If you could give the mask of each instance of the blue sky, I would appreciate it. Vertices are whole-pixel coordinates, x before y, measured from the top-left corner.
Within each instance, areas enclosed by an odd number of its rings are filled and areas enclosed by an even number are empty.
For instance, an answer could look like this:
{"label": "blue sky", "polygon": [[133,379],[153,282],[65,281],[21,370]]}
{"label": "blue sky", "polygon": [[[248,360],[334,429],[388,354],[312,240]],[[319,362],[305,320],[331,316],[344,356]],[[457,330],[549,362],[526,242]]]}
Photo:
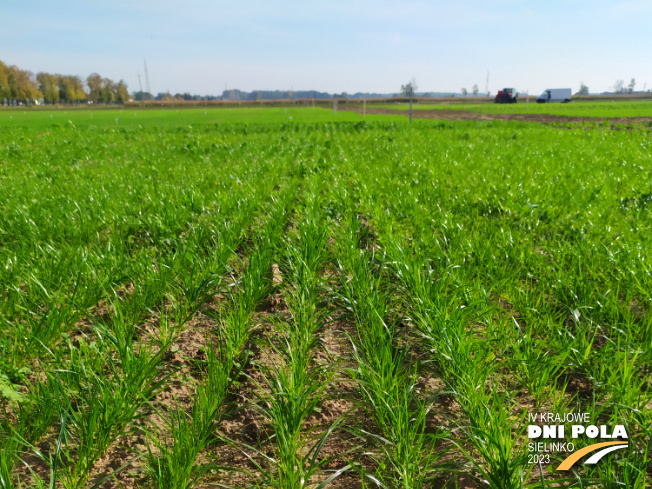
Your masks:
{"label": "blue sky", "polygon": [[143,74],[143,59],[147,59],[152,92],[220,94],[225,87],[245,90],[270,89],[318,90],[332,92],[394,92],[414,77],[421,91],[459,92],[462,87],[470,90],[475,83],[484,92],[488,70],[491,93],[507,85],[536,95],[546,88],[571,87],[575,92],[583,80],[594,93],[609,90],[617,80],[636,79],[637,89],[652,88],[652,1],[554,0],[524,1],[508,0],[452,2],[448,1],[282,1],[242,0],[235,2],[200,0],[114,0],[110,2],[31,0],[0,0],[0,60],[34,72],[43,71],[86,76],[94,71],[115,80],[125,79],[131,91],[138,90],[138,74]]}

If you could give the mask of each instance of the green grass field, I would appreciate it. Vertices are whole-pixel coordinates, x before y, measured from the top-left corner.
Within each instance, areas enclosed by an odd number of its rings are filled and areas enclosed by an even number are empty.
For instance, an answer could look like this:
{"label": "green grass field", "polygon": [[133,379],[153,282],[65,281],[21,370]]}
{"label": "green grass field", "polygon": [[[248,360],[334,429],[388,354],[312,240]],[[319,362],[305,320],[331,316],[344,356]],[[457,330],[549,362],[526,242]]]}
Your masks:
{"label": "green grass field", "polygon": [[[461,110],[481,113],[500,114],[547,114],[572,117],[616,118],[637,117],[652,117],[652,100],[630,101],[575,101],[565,104],[556,103],[552,104],[537,104],[535,95],[528,103],[525,97],[519,98],[518,104],[496,104],[492,102],[480,103],[456,102],[441,104],[413,104],[413,110]],[[409,104],[368,104],[368,107],[375,107],[402,110],[409,110]]]}
{"label": "green grass field", "polygon": [[[190,488],[194,487],[337,488],[648,488],[652,477],[652,323],[651,302],[652,192],[651,141],[646,127],[626,131],[506,122],[405,122],[405,117],[368,116],[326,110],[249,108],[125,111],[0,111],[0,488]],[[528,449],[529,413],[587,413],[592,424],[626,427],[629,445],[592,465],[578,463],[571,472],[554,470],[569,452],[536,453]],[[604,440],[582,436],[574,441],[576,449]]]}
{"label": "green grass field", "polygon": [[368,115],[363,120],[363,115],[348,111],[340,110],[334,113],[332,109],[299,107],[277,108],[264,108],[252,106],[240,108],[176,108],[120,109],[103,107],[95,110],[86,108],[58,108],[50,110],[46,108],[35,108],[23,110],[13,109],[0,109],[0,128],[20,128],[43,129],[72,125],[85,128],[129,128],[148,127],[169,128],[185,124],[190,125],[247,123],[300,123],[345,122],[384,120],[405,120],[404,116],[386,116]]}

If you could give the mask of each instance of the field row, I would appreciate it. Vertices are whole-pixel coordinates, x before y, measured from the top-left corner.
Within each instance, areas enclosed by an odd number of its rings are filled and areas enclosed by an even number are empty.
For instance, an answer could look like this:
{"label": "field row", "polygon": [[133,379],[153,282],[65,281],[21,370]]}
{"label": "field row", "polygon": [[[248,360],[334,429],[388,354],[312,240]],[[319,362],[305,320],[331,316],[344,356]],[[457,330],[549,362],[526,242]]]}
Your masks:
{"label": "field row", "polygon": [[[46,107],[35,109],[0,109],[0,127],[11,129],[30,129],[53,132],[65,127],[91,128],[120,131],[146,128],[154,126],[164,129],[174,128],[181,124],[191,125],[257,123],[297,124],[303,123],[352,122],[405,122],[408,116],[409,103],[376,103],[371,100],[364,103],[353,99],[350,103],[342,101],[314,106],[307,102],[287,103],[280,107],[267,107],[251,104],[220,107],[175,106],[147,107],[149,108],[129,107],[119,109],[107,107]],[[442,118],[455,119],[455,112],[470,113],[472,118],[481,119],[489,117],[524,116],[537,120],[537,116],[554,117],[562,121],[566,118],[585,118],[589,120],[638,118],[649,122],[652,112],[652,101],[577,101],[567,104],[539,104],[523,100],[517,104],[503,104],[466,102],[424,103],[413,103],[415,123],[427,111],[440,111]]]}

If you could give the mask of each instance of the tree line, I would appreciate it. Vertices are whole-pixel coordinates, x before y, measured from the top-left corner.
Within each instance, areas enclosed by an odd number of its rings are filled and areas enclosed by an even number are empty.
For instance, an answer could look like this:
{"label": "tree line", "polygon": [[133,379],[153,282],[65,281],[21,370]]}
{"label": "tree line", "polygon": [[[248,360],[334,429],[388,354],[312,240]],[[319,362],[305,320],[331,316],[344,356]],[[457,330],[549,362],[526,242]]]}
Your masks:
{"label": "tree line", "polygon": [[0,102],[5,104],[14,102],[30,103],[37,100],[47,103],[61,103],[72,104],[85,102],[100,103],[124,103],[130,99],[127,84],[122,80],[115,82],[94,72],[83,81],[80,76],[40,72],[35,75],[30,71],[22,70],[16,66],[8,66],[0,60]]}

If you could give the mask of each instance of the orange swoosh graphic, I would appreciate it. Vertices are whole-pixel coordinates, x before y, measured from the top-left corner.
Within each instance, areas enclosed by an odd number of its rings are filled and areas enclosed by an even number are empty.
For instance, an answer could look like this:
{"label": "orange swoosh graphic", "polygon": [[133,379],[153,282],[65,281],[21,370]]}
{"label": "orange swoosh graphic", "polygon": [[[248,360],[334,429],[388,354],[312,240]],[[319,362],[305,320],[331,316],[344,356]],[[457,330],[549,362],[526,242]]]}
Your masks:
{"label": "orange swoosh graphic", "polygon": [[626,445],[628,444],[621,441],[615,442],[604,442],[595,444],[585,447],[580,450],[573,453],[568,457],[558,466],[556,470],[567,470],[571,468],[580,458],[587,454],[600,448],[609,446],[618,445]]}

